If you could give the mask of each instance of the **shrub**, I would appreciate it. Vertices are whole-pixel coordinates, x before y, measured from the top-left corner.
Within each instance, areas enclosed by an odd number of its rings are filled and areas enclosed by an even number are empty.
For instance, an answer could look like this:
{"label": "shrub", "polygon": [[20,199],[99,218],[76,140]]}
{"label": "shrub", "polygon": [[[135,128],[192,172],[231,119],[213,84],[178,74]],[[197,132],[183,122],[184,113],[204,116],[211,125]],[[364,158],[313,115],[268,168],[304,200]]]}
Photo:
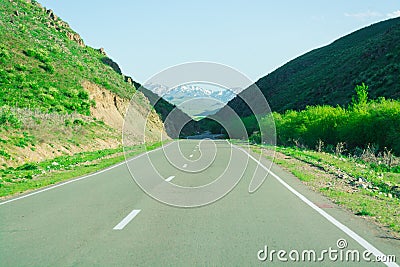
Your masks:
{"label": "shrub", "polygon": [[37,170],[38,168],[37,164],[35,163],[27,163],[23,165],[18,168],[18,170]]}
{"label": "shrub", "polygon": [[261,133],[260,132],[256,132],[252,134],[249,138],[249,142],[256,144],[260,144],[262,140],[261,135]]}
{"label": "shrub", "polygon": [[[344,152],[344,148],[354,151],[357,148],[366,148],[373,143],[377,150],[383,152],[385,148],[393,151],[396,155],[400,155],[400,101],[380,99],[380,101],[368,102],[367,95],[368,86],[363,85],[356,87],[357,98],[353,98],[353,103],[346,109],[340,107],[322,106],[311,106],[302,111],[288,111],[284,114],[273,113],[278,136],[277,143],[284,145],[305,145],[306,147],[314,149],[319,142],[325,144],[326,149],[332,150],[340,154]],[[254,135],[253,141],[257,140]]]}
{"label": "shrub", "polygon": [[3,47],[0,47],[0,57],[3,58],[9,58],[10,56],[10,55],[7,49]]}
{"label": "shrub", "polygon": [[36,59],[43,63],[46,63],[50,61],[49,56],[48,58],[47,52],[41,49],[36,50],[32,49],[28,49],[24,51],[24,53],[25,55]]}
{"label": "shrub", "polygon": [[40,66],[42,69],[51,74],[53,74],[55,70],[53,66],[51,64],[47,63],[45,64]]}
{"label": "shrub", "polygon": [[81,119],[75,119],[73,122],[74,125],[85,125],[85,122]]}
{"label": "shrub", "polygon": [[82,100],[87,100],[89,99],[89,95],[85,90],[84,92],[83,90],[78,93],[78,98]]}
{"label": "shrub", "polygon": [[7,59],[11,58],[10,57],[10,54],[6,48],[2,47],[0,47],[0,63],[5,63]]}
{"label": "shrub", "polygon": [[10,126],[17,129],[21,127],[22,123],[12,111],[8,108],[1,108],[0,111],[0,126]]}
{"label": "shrub", "polygon": [[68,119],[66,119],[64,123],[66,125],[64,126],[68,126],[67,127],[72,125],[72,121]]}
{"label": "shrub", "polygon": [[1,149],[0,150],[0,156],[1,156],[7,159],[10,159],[11,157],[5,150]]}
{"label": "shrub", "polygon": [[18,71],[26,71],[27,69],[27,67],[25,65],[21,64],[17,64],[13,67]]}
{"label": "shrub", "polygon": [[361,84],[363,85],[357,85],[355,88],[355,92],[356,90],[357,97],[353,96],[352,101],[352,107],[355,108],[361,108],[365,106],[367,104],[368,100],[368,88],[370,88],[363,83]]}

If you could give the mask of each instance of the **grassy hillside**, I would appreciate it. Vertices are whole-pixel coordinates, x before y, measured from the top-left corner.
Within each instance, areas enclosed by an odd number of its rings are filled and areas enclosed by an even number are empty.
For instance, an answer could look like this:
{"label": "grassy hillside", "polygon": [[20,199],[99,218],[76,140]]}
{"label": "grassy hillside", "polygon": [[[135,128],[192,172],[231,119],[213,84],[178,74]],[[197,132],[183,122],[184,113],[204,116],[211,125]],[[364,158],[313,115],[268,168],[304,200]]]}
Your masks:
{"label": "grassy hillside", "polygon": [[117,73],[113,68],[106,64],[110,60],[101,51],[84,45],[79,35],[70,29],[67,23],[58,18],[52,11],[48,11],[37,4],[19,0],[14,1],[2,0],[0,8],[0,106],[6,105],[32,109],[36,108],[46,112],[70,113],[75,112],[86,115],[90,115],[90,106],[96,104],[90,101],[88,93],[81,85],[84,80],[90,81],[103,87],[123,97],[129,97],[136,90],[131,85],[125,82],[124,76]]}
{"label": "grassy hillside", "polygon": [[[382,97],[396,99],[400,98],[400,17],[381,22],[357,31],[338,40],[327,46],[312,51],[291,61],[268,75],[255,82],[266,97],[273,111],[282,112],[290,109],[299,110],[303,109],[308,105],[346,105],[350,103],[354,87],[363,82],[369,85],[371,99]],[[249,111],[237,97],[228,104],[243,116],[249,116]]]}
{"label": "grassy hillside", "polygon": [[[114,149],[121,146],[121,129],[125,112],[131,96],[135,95],[132,105],[137,111],[136,116],[147,117],[146,111],[151,109],[149,101],[142,93],[137,93],[132,79],[123,75],[117,64],[107,56],[104,49],[95,49],[85,45],[81,37],[52,11],[46,9],[35,1],[19,0],[0,0],[0,168],[18,167],[30,162],[39,162],[61,156],[106,149]],[[163,128],[162,120],[153,112],[155,116],[149,116],[152,121],[148,124],[152,131],[146,140],[157,141]],[[137,143],[143,142],[137,137]]]}

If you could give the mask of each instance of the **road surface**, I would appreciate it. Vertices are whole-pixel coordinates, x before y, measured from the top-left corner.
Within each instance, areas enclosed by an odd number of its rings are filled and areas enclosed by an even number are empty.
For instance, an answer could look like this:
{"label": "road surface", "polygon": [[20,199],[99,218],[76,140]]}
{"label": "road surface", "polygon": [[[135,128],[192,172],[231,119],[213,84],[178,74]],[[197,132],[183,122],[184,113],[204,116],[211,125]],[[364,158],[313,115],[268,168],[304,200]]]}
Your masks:
{"label": "road surface", "polygon": [[[249,194],[249,185],[255,173],[260,176],[270,163],[264,158],[259,162],[244,151],[223,141],[201,146],[201,140],[184,140],[172,143],[166,147],[132,159],[128,164],[121,164],[93,175],[79,178],[60,185],[0,203],[0,266],[270,266],[287,266],[294,263],[289,256],[290,251],[293,260],[297,255],[293,250],[298,251],[300,260],[296,266],[386,266],[381,263],[352,262],[331,258],[322,252],[328,249],[341,251],[356,250],[362,254],[368,248],[373,250],[369,256],[374,259],[374,254],[395,255],[399,260],[400,242],[382,237],[381,231],[363,220],[341,209],[318,194],[308,189],[296,178],[274,165],[263,185],[253,194]],[[200,187],[210,185],[217,177],[241,178],[237,185],[225,196],[211,204],[195,208],[182,208],[162,203],[168,201],[175,203],[182,201],[190,205],[206,201],[213,193],[211,188],[204,196],[184,196],[163,185],[171,183],[184,187]],[[150,193],[158,194],[161,202],[146,194],[133,179],[131,173],[137,177],[153,177],[157,174],[164,178],[151,185]],[[316,251],[317,262],[301,261],[302,253],[306,259],[310,250]],[[277,252],[270,257],[271,250],[285,250],[287,254],[278,259]],[[345,245],[343,249],[338,248],[338,239]],[[317,261],[323,254],[324,261]],[[393,262],[387,266],[397,266]]]}

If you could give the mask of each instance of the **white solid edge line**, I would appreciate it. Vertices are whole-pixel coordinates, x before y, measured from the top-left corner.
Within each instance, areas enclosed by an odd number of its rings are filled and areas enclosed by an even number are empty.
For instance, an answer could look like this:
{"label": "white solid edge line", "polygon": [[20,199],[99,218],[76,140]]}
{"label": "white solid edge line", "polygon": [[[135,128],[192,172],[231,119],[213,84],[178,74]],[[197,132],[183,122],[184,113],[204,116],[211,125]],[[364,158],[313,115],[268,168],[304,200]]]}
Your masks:
{"label": "white solid edge line", "polygon": [[171,176],[169,177],[165,180],[165,181],[169,182],[173,180],[175,177],[176,176]]}
{"label": "white solid edge line", "polygon": [[26,198],[31,196],[51,190],[71,183],[86,179],[93,176],[103,173],[120,166],[141,157],[164,148],[170,145],[176,141],[174,141],[164,146],[162,146],[156,149],[143,153],[132,158],[119,163],[102,170],[93,173],[88,175],[77,178],[63,182],[60,183],[52,186],[47,187],[31,193],[7,200],[3,202],[0,202],[0,206],[12,202]]}
{"label": "white solid edge line", "polygon": [[134,210],[128,214],[124,219],[113,228],[113,230],[121,230],[138,214],[141,210]]}
{"label": "white solid edge line", "polygon": [[[266,167],[258,160],[251,155],[245,150],[234,145],[233,146],[240,150],[244,152],[253,160],[269,173],[291,192],[299,198],[305,203],[312,208],[329,221],[349,236],[367,250],[372,253],[377,257],[381,257],[386,255],[376,248],[371,244],[349,228],[337,220],[333,217],[317,206],[315,204],[293,188],[284,181],[281,178]],[[399,267],[395,262],[394,262],[381,262],[387,266]]]}

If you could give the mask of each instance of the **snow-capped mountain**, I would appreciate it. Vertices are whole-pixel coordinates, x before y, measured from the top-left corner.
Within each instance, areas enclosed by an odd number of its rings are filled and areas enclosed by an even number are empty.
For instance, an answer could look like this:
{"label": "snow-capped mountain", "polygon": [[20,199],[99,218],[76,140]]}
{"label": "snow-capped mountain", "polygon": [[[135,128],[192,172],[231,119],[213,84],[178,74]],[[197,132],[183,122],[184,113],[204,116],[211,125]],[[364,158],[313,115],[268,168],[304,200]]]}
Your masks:
{"label": "snow-capped mountain", "polygon": [[218,101],[222,102],[224,104],[228,103],[232,99],[237,95],[235,93],[229,90],[217,87],[211,89],[207,89],[197,85],[183,85],[170,90],[164,86],[158,86],[152,86],[151,90],[168,101],[174,104],[179,105],[181,102],[195,98],[211,98]]}
{"label": "snow-capped mountain", "polygon": [[236,96],[236,93],[230,90],[215,86],[194,84],[178,86],[178,87],[171,89],[165,86],[153,84],[148,84],[144,86],[171,103],[177,106],[193,118],[202,117],[216,113],[220,109]]}

